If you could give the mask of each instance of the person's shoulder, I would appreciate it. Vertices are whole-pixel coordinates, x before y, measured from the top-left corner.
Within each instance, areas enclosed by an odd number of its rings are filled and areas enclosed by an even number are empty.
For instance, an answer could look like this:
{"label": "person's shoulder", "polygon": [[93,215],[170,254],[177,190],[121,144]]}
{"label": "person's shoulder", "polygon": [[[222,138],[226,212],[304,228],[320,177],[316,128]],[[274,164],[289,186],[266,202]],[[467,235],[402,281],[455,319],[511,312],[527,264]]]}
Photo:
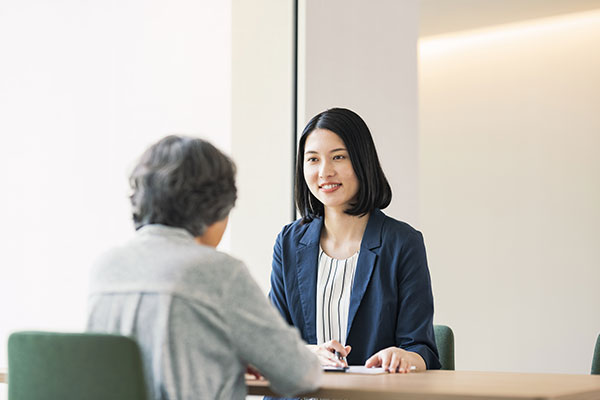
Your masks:
{"label": "person's shoulder", "polygon": [[201,245],[196,245],[195,248],[189,250],[185,261],[179,263],[175,268],[179,271],[174,273],[176,277],[175,281],[174,290],[177,294],[186,296],[197,299],[217,298],[221,296],[231,282],[247,274],[247,269],[244,263],[240,260],[228,254],[213,248]]}
{"label": "person's shoulder", "polygon": [[206,273],[206,269],[215,269],[210,273],[218,273],[221,275],[226,275],[246,267],[242,261],[231,255],[212,247],[201,245],[197,245],[191,250],[194,254],[194,262],[187,265],[191,271],[202,273]]}
{"label": "person's shoulder", "polygon": [[131,258],[131,253],[129,243],[131,240],[125,242],[116,244],[109,248],[97,254],[94,258],[92,265],[90,276],[93,282],[124,273],[127,269],[127,264],[125,261]]}
{"label": "person's shoulder", "polygon": [[296,241],[296,240],[304,235],[307,229],[308,229],[314,224],[318,224],[320,219],[314,219],[309,222],[303,222],[302,218],[299,218],[283,227],[278,236],[278,240],[283,241],[292,240]]}
{"label": "person's shoulder", "polygon": [[422,240],[422,236],[421,232],[416,229],[406,222],[396,219],[387,215],[381,211],[377,210],[380,215],[383,221],[382,226],[382,234],[385,239],[394,238],[402,241],[411,240]]}

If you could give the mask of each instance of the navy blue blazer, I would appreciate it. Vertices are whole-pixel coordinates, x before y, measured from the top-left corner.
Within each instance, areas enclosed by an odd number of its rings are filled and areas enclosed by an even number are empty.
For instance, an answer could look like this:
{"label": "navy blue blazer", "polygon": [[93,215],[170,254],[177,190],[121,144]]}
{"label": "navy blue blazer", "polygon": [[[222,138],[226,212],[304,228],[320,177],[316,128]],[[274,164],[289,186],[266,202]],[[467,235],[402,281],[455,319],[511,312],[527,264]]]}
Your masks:
{"label": "navy blue blazer", "polygon": [[[361,365],[376,352],[393,345],[420,354],[429,369],[440,369],[440,363],[433,330],[433,295],[422,234],[407,224],[389,217],[379,210],[374,210],[370,216],[361,244],[350,301],[346,345],[353,346],[348,358],[349,365]],[[323,219],[317,218],[305,225],[298,220],[284,227],[278,236],[274,248],[270,297],[271,301],[288,323],[298,328],[303,339],[310,344],[316,344],[316,290],[319,246]]]}

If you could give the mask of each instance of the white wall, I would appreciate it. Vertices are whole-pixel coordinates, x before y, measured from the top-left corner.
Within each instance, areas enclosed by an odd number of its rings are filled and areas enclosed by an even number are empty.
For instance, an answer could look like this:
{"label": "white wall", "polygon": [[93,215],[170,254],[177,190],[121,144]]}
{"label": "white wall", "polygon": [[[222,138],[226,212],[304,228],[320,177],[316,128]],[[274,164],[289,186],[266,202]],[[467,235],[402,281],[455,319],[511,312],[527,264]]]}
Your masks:
{"label": "white wall", "polygon": [[343,107],[352,109],[364,119],[372,132],[382,166],[393,189],[393,203],[384,211],[389,215],[416,225],[418,214],[417,178],[418,174],[417,85],[417,68],[418,4],[416,0],[405,1],[381,0],[370,2],[359,0],[338,0],[318,1],[300,0],[301,11],[300,48],[299,61],[300,65],[299,134],[309,119],[323,110],[334,107]]}
{"label": "white wall", "polygon": [[421,222],[426,237],[436,303],[436,322],[450,324],[456,333],[457,369],[582,373],[589,373],[595,337],[600,333],[600,292],[597,287],[600,280],[600,116],[600,11],[596,11],[423,39],[420,43],[420,174]]}
{"label": "white wall", "polygon": [[205,137],[227,152],[230,148],[231,80],[231,2],[218,0],[174,0],[169,2],[133,0],[100,2],[24,0],[3,1],[0,7],[0,169],[2,188],[0,199],[1,245],[0,298],[0,365],[6,365],[6,340],[10,331],[24,329],[81,330],[84,326],[88,271],[93,258],[100,252],[133,233],[129,212],[127,175],[135,160],[148,144],[169,133],[181,133]]}
{"label": "white wall", "polygon": [[231,216],[231,252],[246,262],[252,274],[266,294],[269,289],[273,246],[277,235],[284,225],[292,222],[292,179],[293,123],[293,0],[233,0],[232,64],[232,153],[238,167],[238,200]]}

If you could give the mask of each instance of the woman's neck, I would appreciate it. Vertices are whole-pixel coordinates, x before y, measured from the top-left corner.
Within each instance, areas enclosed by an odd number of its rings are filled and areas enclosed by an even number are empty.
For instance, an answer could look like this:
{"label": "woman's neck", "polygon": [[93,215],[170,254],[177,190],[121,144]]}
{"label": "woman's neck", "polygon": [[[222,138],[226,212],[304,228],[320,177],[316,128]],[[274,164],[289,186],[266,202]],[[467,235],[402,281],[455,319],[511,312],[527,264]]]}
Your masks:
{"label": "woman's neck", "polygon": [[321,235],[321,246],[327,255],[334,258],[343,259],[350,257],[359,250],[361,241],[369,219],[369,214],[361,217],[350,215],[340,210],[325,209],[324,216],[324,226]]}

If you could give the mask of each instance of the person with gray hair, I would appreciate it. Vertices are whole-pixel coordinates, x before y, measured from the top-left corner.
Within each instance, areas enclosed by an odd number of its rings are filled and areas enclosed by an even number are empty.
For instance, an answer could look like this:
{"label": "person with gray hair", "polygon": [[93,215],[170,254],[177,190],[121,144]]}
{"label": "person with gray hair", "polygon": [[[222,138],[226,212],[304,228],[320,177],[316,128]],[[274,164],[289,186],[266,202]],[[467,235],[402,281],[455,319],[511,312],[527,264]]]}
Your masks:
{"label": "person with gray hair", "polygon": [[215,249],[221,239],[227,225],[228,216],[236,201],[235,166],[230,159],[209,143],[201,139],[169,135],[152,146],[142,156],[130,177],[132,211],[136,234],[130,241],[105,253],[94,266],[91,278],[87,326],[88,331],[120,334],[134,337],[140,345],[149,399],[244,399],[246,395],[244,372],[250,367],[266,377],[275,391],[287,397],[318,388],[322,372],[317,358],[306,347],[295,328],[289,326],[269,303],[243,263]]}

